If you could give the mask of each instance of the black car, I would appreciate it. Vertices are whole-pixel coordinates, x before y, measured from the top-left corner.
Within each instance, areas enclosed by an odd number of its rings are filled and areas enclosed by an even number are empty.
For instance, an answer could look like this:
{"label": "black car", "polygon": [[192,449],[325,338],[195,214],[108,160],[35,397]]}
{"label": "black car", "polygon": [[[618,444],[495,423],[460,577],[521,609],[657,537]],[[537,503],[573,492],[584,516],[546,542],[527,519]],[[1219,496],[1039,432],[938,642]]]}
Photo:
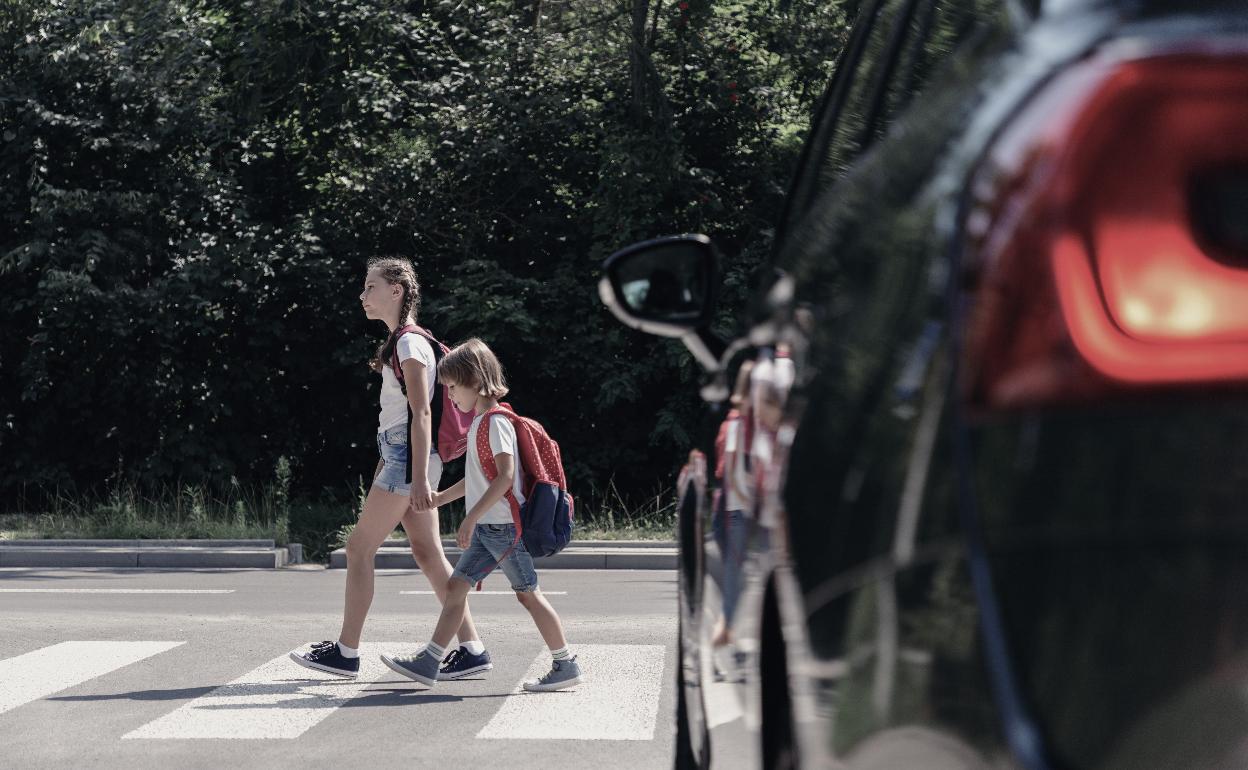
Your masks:
{"label": "black car", "polygon": [[734,643],[717,651],[708,644],[727,560],[709,536],[713,499],[691,465],[680,501],[681,653],[677,767],[996,768],[1248,768],[1248,211],[1248,4],[1200,0],[864,0],[810,132],[778,231],[774,263],[731,345],[709,333],[717,287],[715,247],[704,235],[664,238],[623,249],[605,264],[602,295],[622,321],[652,333],[682,337],[707,369],[708,411],[721,416],[735,365],[754,359],[753,387],[788,393],[780,424],[751,438],[766,445],[750,467],[754,491]]}

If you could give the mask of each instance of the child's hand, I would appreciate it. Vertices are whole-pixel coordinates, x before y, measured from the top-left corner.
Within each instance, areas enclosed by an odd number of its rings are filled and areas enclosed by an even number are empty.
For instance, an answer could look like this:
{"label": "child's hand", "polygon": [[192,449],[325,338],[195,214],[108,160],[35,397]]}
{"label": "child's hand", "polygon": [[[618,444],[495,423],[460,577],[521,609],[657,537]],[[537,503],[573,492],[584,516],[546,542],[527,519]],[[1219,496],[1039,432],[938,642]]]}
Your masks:
{"label": "child's hand", "polygon": [[410,494],[411,506],[414,510],[421,511],[432,509],[436,504],[432,503],[432,490],[427,479],[418,479],[414,478],[412,482]]}
{"label": "child's hand", "polygon": [[474,518],[468,517],[462,522],[457,531],[457,545],[462,549],[468,549],[476,523]]}

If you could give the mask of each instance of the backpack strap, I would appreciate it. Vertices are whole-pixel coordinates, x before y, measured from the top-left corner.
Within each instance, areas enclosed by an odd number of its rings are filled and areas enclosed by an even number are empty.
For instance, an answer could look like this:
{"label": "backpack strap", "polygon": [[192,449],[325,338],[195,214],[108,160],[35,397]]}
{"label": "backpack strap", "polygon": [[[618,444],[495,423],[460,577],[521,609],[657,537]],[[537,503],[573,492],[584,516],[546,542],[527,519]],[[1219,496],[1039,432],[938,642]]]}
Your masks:
{"label": "backpack strap", "polygon": [[444,408],[444,399],[440,398],[437,388],[439,383],[437,368],[445,354],[441,344],[428,330],[415,325],[412,330],[428,340],[434,357],[434,391],[431,400],[431,414],[430,418],[431,430],[431,449],[436,452],[439,448],[438,443],[440,426]]}
{"label": "backpack strap", "polygon": [[[438,341],[426,330],[414,324],[408,324],[396,329],[392,334],[394,342],[391,353],[391,366],[398,382],[402,393],[406,399],[407,390],[398,355],[397,346],[399,338],[408,333],[416,333],[427,339],[433,352],[435,381],[434,395],[431,401],[430,429],[431,450],[437,451],[438,430],[443,410],[442,399],[437,397],[437,366],[444,354]],[[409,402],[407,406],[408,419],[407,424],[409,440],[409,448],[405,470],[405,483],[412,484],[412,454],[410,450],[410,437],[414,416]]]}
{"label": "backpack strap", "polygon": [[[489,439],[490,421],[494,415],[502,415],[512,423],[513,428],[517,428],[514,411],[501,407],[488,411],[483,417],[477,431],[476,450],[481,467],[488,481],[493,482],[498,476],[497,466]],[[521,539],[523,529],[520,513],[520,506],[514,494],[513,487],[508,487],[503,498],[508,501],[516,531],[515,539],[505,552],[496,561],[495,567],[499,566],[509,556]],[[519,446],[513,459],[516,465],[514,473],[520,472]],[[477,590],[481,590],[481,583],[477,582]],[[517,434],[517,446],[520,440]]]}

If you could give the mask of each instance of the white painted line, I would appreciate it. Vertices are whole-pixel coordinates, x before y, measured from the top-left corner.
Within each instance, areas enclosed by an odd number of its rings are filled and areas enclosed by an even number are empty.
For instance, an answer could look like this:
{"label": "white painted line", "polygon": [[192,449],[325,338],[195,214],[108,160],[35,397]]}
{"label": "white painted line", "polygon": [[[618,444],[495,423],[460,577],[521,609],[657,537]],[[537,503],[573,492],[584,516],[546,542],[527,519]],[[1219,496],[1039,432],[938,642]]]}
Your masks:
{"label": "white painted line", "polygon": [[181,645],[186,642],[130,641],[71,641],[53,645],[5,660],[0,660],[0,714],[29,702],[69,688]]}
{"label": "white painted line", "polygon": [[[469,598],[481,595],[501,595],[514,596],[516,592],[512,591],[489,591],[484,590],[480,591],[473,591],[469,593]],[[435,592],[430,590],[413,590],[409,591],[399,591],[403,595],[435,595]],[[542,595],[567,595],[567,591],[546,591],[542,590]]]}
{"label": "white painted line", "polygon": [[523,681],[537,679],[550,669],[550,656],[545,651],[533,662],[525,676],[491,719],[475,736],[482,739],[583,740],[653,740],[663,676],[665,649],[663,645],[580,645],[572,644],[586,681],[573,689],[548,693],[527,693],[522,690]]}
{"label": "white painted line", "polygon": [[356,680],[343,679],[299,666],[285,653],[238,678],[125,735],[124,739],[295,739],[330,715],[334,710],[363,693],[374,680],[393,675],[379,660],[379,653],[402,654],[415,652],[416,644],[365,644],[361,650],[361,673]]}
{"label": "white painted line", "polygon": [[227,594],[234,593],[234,589],[136,589],[114,588],[1,588],[0,593],[55,593],[78,594]]}

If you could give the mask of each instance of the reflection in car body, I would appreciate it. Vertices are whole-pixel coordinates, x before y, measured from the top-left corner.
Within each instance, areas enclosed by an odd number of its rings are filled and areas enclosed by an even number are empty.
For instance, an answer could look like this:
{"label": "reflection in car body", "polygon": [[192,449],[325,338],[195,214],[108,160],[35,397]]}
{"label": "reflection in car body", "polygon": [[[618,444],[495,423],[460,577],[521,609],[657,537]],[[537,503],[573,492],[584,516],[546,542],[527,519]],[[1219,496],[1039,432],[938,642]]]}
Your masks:
{"label": "reflection in car body", "polygon": [[[679,505],[681,666],[678,672],[677,767],[996,768],[1248,768],[1248,485],[1248,227],[1248,21],[1243,3],[1206,0],[1093,1],[881,0],[863,3],[804,149],[777,235],[776,280],[764,286],[743,320],[743,335],[726,346],[708,331],[718,261],[702,235],[639,244],[607,260],[602,295],[621,320],[645,331],[681,337],[710,374],[704,390],[714,423],[734,366],[790,350],[796,378],[760,471],[755,536],[736,624],[738,652],[717,681],[707,631],[718,600],[719,555],[707,538],[710,503],[704,458],[684,472]],[[655,249],[703,291],[699,324],[640,311],[607,284],[633,255]]]}

